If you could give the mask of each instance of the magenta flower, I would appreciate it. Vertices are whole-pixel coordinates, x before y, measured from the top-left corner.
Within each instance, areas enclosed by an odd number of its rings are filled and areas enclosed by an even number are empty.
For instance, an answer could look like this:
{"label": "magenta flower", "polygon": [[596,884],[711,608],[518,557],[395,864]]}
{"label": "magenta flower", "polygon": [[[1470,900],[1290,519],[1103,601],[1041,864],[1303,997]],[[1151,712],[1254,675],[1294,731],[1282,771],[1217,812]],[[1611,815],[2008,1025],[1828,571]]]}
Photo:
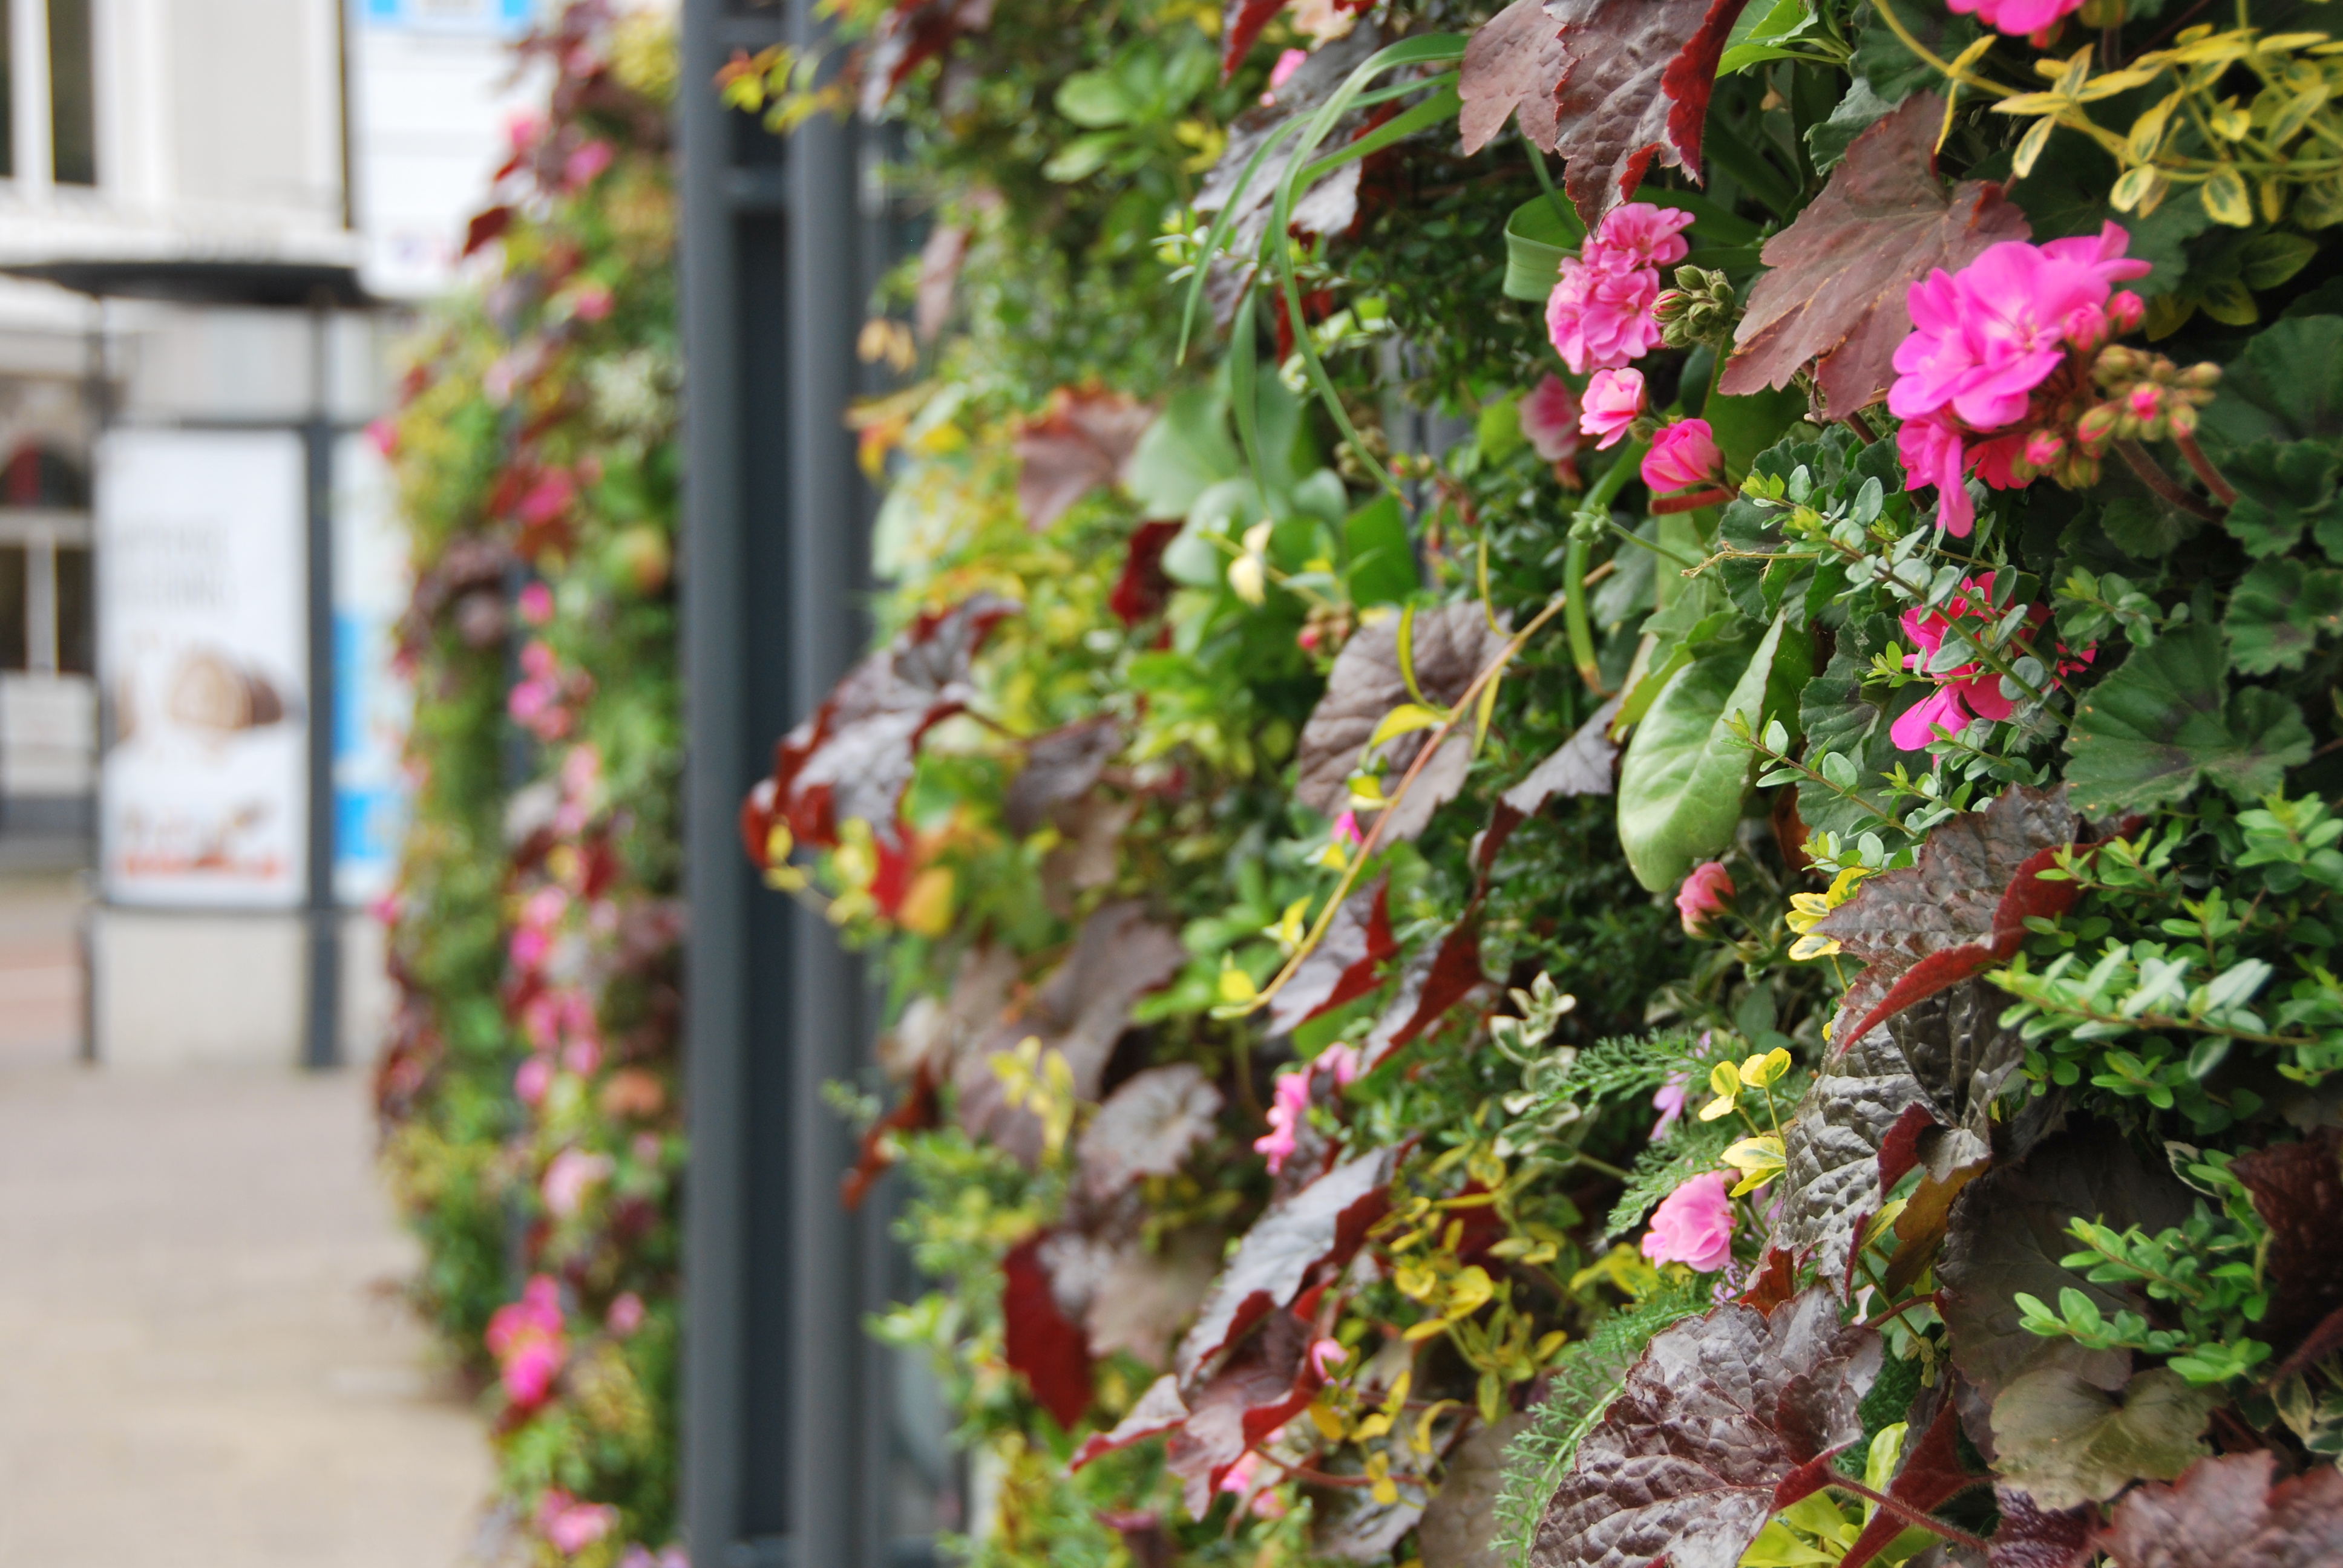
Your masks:
{"label": "magenta flower", "polygon": [[558,1218],[573,1217],[581,1210],[587,1194],[614,1173],[615,1162],[606,1154],[586,1152],[571,1148],[563,1150],[549,1162],[540,1188],[548,1210]]}
{"label": "magenta flower", "polygon": [[1723,456],[1714,438],[1712,427],[1704,419],[1690,418],[1665,425],[1655,434],[1640,467],[1643,479],[1655,493],[1720,484],[1724,477]]}
{"label": "magenta flower", "polygon": [[498,1308],[491,1316],[484,1337],[486,1347],[499,1362],[501,1380],[511,1402],[519,1409],[532,1409],[545,1401],[567,1357],[567,1345],[558,1282],[547,1275],[532,1276],[519,1300]]}
{"label": "magenta flower", "polygon": [[1363,837],[1354,810],[1345,810],[1333,823],[1331,832],[1332,839],[1353,849],[1361,844]]}
{"label": "magenta flower", "polygon": [[1311,1070],[1306,1066],[1282,1072],[1276,1081],[1272,1102],[1266,1114],[1272,1131],[1253,1141],[1254,1150],[1265,1156],[1272,1174],[1282,1171],[1284,1161],[1296,1152],[1298,1131],[1309,1107]]}
{"label": "magenta flower", "polygon": [[1260,96],[1259,103],[1264,106],[1273,106],[1276,101],[1276,92],[1309,58],[1308,51],[1297,48],[1289,48],[1281,54],[1272,67],[1267,88]]}
{"label": "magenta flower", "polygon": [[605,1538],[619,1523],[618,1512],[613,1505],[582,1503],[559,1488],[548,1489],[540,1503],[536,1523],[541,1534],[564,1556],[574,1556]]}
{"label": "magenta flower", "polygon": [[565,161],[563,172],[566,187],[573,191],[589,184],[611,166],[616,154],[610,143],[598,138],[585,143],[568,155]]}
{"label": "magenta flower", "polygon": [[1729,1178],[1725,1172],[1709,1172],[1692,1178],[1675,1189],[1653,1213],[1650,1228],[1641,1243],[1642,1255],[1655,1264],[1681,1261],[1704,1273],[1715,1271],[1729,1262],[1735,1213],[1727,1193]]}
{"label": "magenta flower", "polygon": [[532,1106],[541,1103],[551,1085],[555,1069],[552,1061],[544,1056],[532,1055],[522,1062],[516,1071],[514,1082],[514,1094],[522,1103]]}
{"label": "magenta flower", "polygon": [[1690,1081],[1690,1072],[1679,1070],[1669,1074],[1652,1099],[1652,1106],[1661,1112],[1649,1135],[1652,1141],[1662,1141],[1682,1115]]}
{"label": "magenta flower", "polygon": [[1906,489],[1919,489],[1934,484],[1939,490],[1938,515],[1940,525],[1955,538],[1967,538],[1974,525],[1974,508],[1963,479],[1966,457],[1961,431],[1948,413],[1942,411],[1905,422],[1897,431],[1898,453],[1906,473]]}
{"label": "magenta flower", "polygon": [[[1916,751],[1927,748],[1937,727],[1957,736],[1974,719],[2004,719],[2015,710],[2015,703],[2001,692],[2001,676],[1973,660],[1935,677],[1936,688],[1891,725],[1891,738],[1900,749]],[[1918,650],[1906,658],[1906,668],[1924,672],[1948,637],[1956,630],[1975,642],[1986,638],[2000,617],[1992,601],[1993,572],[1965,580],[1942,611],[1915,607],[1903,613],[1899,626]],[[2095,646],[2071,655],[2062,643],[2056,648],[2056,674],[2052,678],[2077,673],[2095,659]],[[2050,619],[2048,608],[2036,605],[2027,614],[2032,628],[2038,629]]]}
{"label": "magenta flower", "polygon": [[1722,862],[1711,861],[1695,868],[1684,879],[1674,899],[1683,930],[1689,936],[1704,936],[1711,920],[1728,908],[1736,892],[1735,885]]}
{"label": "magenta flower", "polygon": [[1556,464],[1573,457],[1583,442],[1579,424],[1582,409],[1578,395],[1559,377],[1549,372],[1519,404],[1522,432],[1541,460]]}
{"label": "magenta flower", "polygon": [[398,446],[397,422],[389,417],[382,417],[369,423],[365,429],[366,437],[381,457],[387,459],[395,457]]}
{"label": "magenta flower", "polygon": [[577,498],[577,487],[568,470],[555,467],[546,471],[522,497],[515,511],[524,524],[540,527],[551,522],[567,511]]}
{"label": "magenta flower", "polygon": [[2011,36],[2046,35],[2048,29],[2060,19],[2080,8],[2085,0],[1947,0],[1947,8],[1957,15],[1973,15],[1982,23]]}
{"label": "magenta flower", "polygon": [[1356,1047],[1345,1044],[1337,1044],[1325,1049],[1312,1063],[1313,1070],[1330,1075],[1338,1088],[1345,1088],[1357,1078],[1361,1064],[1360,1052]]}
{"label": "magenta flower", "polygon": [[1659,267],[1681,260],[1689,249],[1679,231],[1693,222],[1689,213],[1631,202],[1613,210],[1585,242],[1578,257],[1565,257],[1546,309],[1549,336],[1557,351],[1574,373],[1624,366],[1649,352],[1659,342],[1660,327],[1651,309],[1660,292]]}
{"label": "magenta flower", "polygon": [[1631,369],[1605,369],[1597,372],[1591,380],[1584,399],[1580,428],[1586,435],[1599,437],[1597,449],[1607,449],[1616,444],[1645,407],[1644,379],[1641,372]]}
{"label": "magenta flower", "polygon": [[1330,1338],[1322,1338],[1312,1344],[1308,1352],[1308,1362],[1320,1380],[1330,1378],[1348,1358],[1349,1352],[1339,1341]]}
{"label": "magenta flower", "polygon": [[1684,259],[1690,248],[1681,233],[1694,221],[1691,212],[1635,201],[1615,207],[1602,220],[1581,256],[1591,265],[1617,270],[1669,266]]}
{"label": "magenta flower", "polygon": [[543,582],[531,582],[524,587],[518,597],[517,608],[523,621],[531,627],[541,627],[550,620],[554,612],[554,601],[550,588]]}

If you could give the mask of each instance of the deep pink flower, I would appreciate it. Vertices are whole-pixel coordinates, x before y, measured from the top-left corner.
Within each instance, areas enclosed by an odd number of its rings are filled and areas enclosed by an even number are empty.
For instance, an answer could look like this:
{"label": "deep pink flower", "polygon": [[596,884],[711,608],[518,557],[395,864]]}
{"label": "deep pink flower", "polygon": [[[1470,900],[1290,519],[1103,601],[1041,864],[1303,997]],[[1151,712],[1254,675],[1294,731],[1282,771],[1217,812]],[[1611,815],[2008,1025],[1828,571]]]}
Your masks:
{"label": "deep pink flower", "polygon": [[533,627],[541,627],[550,620],[554,612],[554,599],[549,587],[542,582],[530,582],[520,590],[517,601],[517,608],[523,622]]}
{"label": "deep pink flower", "polygon": [[1597,372],[1590,381],[1584,403],[1580,429],[1585,435],[1598,437],[1598,449],[1607,449],[1618,442],[1645,406],[1644,380],[1641,372],[1631,369],[1605,369]]}
{"label": "deep pink flower", "polygon": [[1603,220],[1582,252],[1582,260],[1605,269],[1655,268],[1675,265],[1688,254],[1689,246],[1681,233],[1695,221],[1690,211],[1633,201],[1614,208]]}
{"label": "deep pink flower", "polygon": [[382,457],[390,458],[396,455],[397,445],[397,429],[396,421],[387,416],[370,422],[366,427],[366,435],[369,442]]}
{"label": "deep pink flower", "polygon": [[1640,467],[1643,479],[1656,493],[1721,483],[1724,472],[1723,457],[1715,442],[1711,426],[1704,419],[1692,418],[1670,423],[1656,432]]}
{"label": "deep pink flower", "polygon": [[1675,1189],[1653,1213],[1650,1228],[1641,1243],[1642,1255],[1654,1263],[1683,1261],[1700,1272],[1715,1272],[1729,1261],[1735,1213],[1727,1193],[1729,1178],[1725,1172],[1710,1172],[1692,1178]]}
{"label": "deep pink flower", "polygon": [[591,323],[607,319],[614,307],[614,297],[608,288],[599,284],[591,282],[579,285],[572,291],[571,312],[576,318]]}
{"label": "deep pink flower", "polygon": [[1272,67],[1267,88],[1260,96],[1260,104],[1264,106],[1273,106],[1276,101],[1276,92],[1309,59],[1309,52],[1299,48],[1289,48],[1282,53]]}
{"label": "deep pink flower", "polygon": [[[1934,677],[1938,688],[1894,721],[1890,737],[1901,750],[1923,750],[1932,742],[1936,727],[1957,736],[1973,719],[2005,719],[2015,711],[2015,703],[2002,693],[2000,676],[1974,660]],[[1900,617],[1901,629],[1917,650],[1906,658],[1906,668],[1922,672],[1956,628],[1974,642],[1986,638],[2000,617],[1992,601],[1994,574],[1989,572],[1966,580],[1942,610],[1913,607]],[[2082,669],[2095,659],[2095,646],[2073,654],[2061,643],[2045,659],[2057,666],[2050,684]],[[2049,622],[2050,611],[2038,604],[2029,609],[2028,621],[2036,631]]]}
{"label": "deep pink flower", "polygon": [[1659,341],[1659,325],[1650,313],[1660,291],[1658,273],[1645,268],[1614,273],[1591,266],[1580,260],[1564,258],[1558,282],[1549,297],[1546,317],[1550,338],[1558,354],[1575,374],[1596,368],[1623,367],[1648,353]]}
{"label": "deep pink flower", "polygon": [[1331,834],[1332,839],[1355,849],[1363,840],[1363,833],[1359,827],[1354,810],[1345,810],[1333,823]]}
{"label": "deep pink flower", "polygon": [[1669,1074],[1652,1099],[1652,1106],[1661,1112],[1649,1135],[1652,1141],[1662,1141],[1682,1115],[1690,1081],[1690,1072],[1679,1070]]}
{"label": "deep pink flower", "polygon": [[539,1505],[536,1523],[541,1534],[564,1556],[574,1556],[605,1538],[619,1523],[618,1512],[613,1505],[582,1503],[559,1488],[548,1490]]}
{"label": "deep pink flower", "polygon": [[550,1088],[555,1070],[553,1062],[544,1056],[533,1055],[524,1060],[515,1072],[514,1090],[516,1097],[527,1105],[535,1106],[540,1103]]}
{"label": "deep pink flower", "polygon": [[547,1275],[532,1276],[518,1301],[501,1306],[492,1314],[485,1334],[485,1345],[499,1363],[502,1382],[511,1402],[522,1409],[532,1408],[544,1402],[566,1359],[567,1349],[558,1282]]}
{"label": "deep pink flower", "polygon": [[564,178],[567,187],[573,191],[589,184],[610,166],[615,157],[614,148],[608,142],[598,138],[585,143],[568,155],[564,165]]}
{"label": "deep pink flower", "polygon": [[630,1336],[641,1326],[646,1315],[646,1309],[639,1295],[632,1292],[625,1292],[613,1300],[606,1314],[606,1327],[612,1335],[622,1338]]}
{"label": "deep pink flower", "polygon": [[1957,15],[1973,15],[1982,23],[2011,36],[2044,34],[2056,22],[2080,8],[2085,0],[1947,0],[1947,8]]}
{"label": "deep pink flower", "polygon": [[1559,377],[1549,372],[1519,404],[1521,429],[1534,452],[1544,462],[1560,462],[1574,457],[1583,441],[1579,423],[1582,411],[1578,395]]}
{"label": "deep pink flower", "polygon": [[1297,1133],[1309,1107],[1311,1070],[1307,1066],[1282,1072],[1276,1081],[1272,1102],[1266,1114],[1272,1131],[1254,1141],[1253,1149],[1265,1156],[1271,1173],[1280,1172],[1285,1161],[1297,1151]]}
{"label": "deep pink flower", "polygon": [[1964,481],[1966,457],[1962,431],[1947,413],[1941,411],[1906,421],[1897,431],[1898,453],[1906,473],[1906,489],[1914,491],[1934,484],[1938,489],[1938,521],[1946,532],[1956,538],[1967,538],[1973,529],[1975,511]]}
{"label": "deep pink flower", "polygon": [[587,1194],[614,1173],[615,1162],[607,1154],[585,1152],[573,1148],[561,1150],[548,1164],[540,1189],[548,1210],[558,1218],[571,1218],[581,1210]]}
{"label": "deep pink flower", "polygon": [[540,527],[556,519],[569,508],[576,498],[577,491],[574,480],[566,469],[555,467],[542,474],[522,497],[516,509],[518,517],[526,524]]}
{"label": "deep pink flower", "polygon": [[1331,1377],[1348,1358],[1349,1352],[1339,1341],[1330,1338],[1322,1338],[1312,1344],[1308,1352],[1308,1361],[1321,1380]]}
{"label": "deep pink flower", "polygon": [[1357,1047],[1345,1044],[1328,1046],[1312,1063],[1312,1070],[1331,1076],[1338,1088],[1346,1087],[1357,1078],[1360,1070],[1361,1057]]}
{"label": "deep pink flower", "polygon": [[1690,936],[1704,936],[1710,921],[1728,908],[1736,892],[1735,882],[1720,861],[1709,861],[1695,868],[1685,879],[1674,899],[1684,931]]}

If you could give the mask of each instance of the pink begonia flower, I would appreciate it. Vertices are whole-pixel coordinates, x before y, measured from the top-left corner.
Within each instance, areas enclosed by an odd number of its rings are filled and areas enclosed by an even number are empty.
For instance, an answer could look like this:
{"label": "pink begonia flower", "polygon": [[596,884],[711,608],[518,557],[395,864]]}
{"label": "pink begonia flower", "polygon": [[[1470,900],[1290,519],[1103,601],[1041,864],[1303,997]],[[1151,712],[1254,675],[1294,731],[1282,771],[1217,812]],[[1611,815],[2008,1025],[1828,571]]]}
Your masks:
{"label": "pink begonia flower", "polygon": [[517,606],[521,620],[532,627],[542,627],[551,619],[555,609],[553,595],[548,586],[542,582],[532,582],[526,585],[518,596]]}
{"label": "pink begonia flower", "polygon": [[575,1216],[582,1207],[587,1193],[612,1175],[616,1164],[608,1154],[588,1153],[574,1149],[563,1149],[549,1163],[540,1187],[548,1208],[559,1219]]}
{"label": "pink begonia flower", "polygon": [[538,1527],[548,1542],[565,1556],[574,1556],[605,1538],[619,1523],[618,1512],[613,1505],[581,1503],[561,1489],[549,1489],[540,1503],[537,1519]]}
{"label": "pink begonia flower", "polygon": [[1518,404],[1522,432],[1537,456],[1545,462],[1559,463],[1573,457],[1583,443],[1579,422],[1582,411],[1578,395],[1559,377],[1549,372]]}
{"label": "pink begonia flower", "polygon": [[522,648],[518,660],[524,675],[532,679],[548,680],[555,678],[559,671],[558,658],[548,645],[539,639],[531,638]]}
{"label": "pink begonia flower", "polygon": [[550,939],[541,928],[524,926],[515,930],[508,944],[508,960],[513,968],[523,970],[533,970],[542,965],[550,950]]}
{"label": "pink begonia flower", "polygon": [[646,1315],[645,1306],[639,1295],[632,1292],[625,1292],[613,1300],[606,1314],[606,1326],[612,1334],[621,1338],[630,1336],[641,1326]]}
{"label": "pink begonia flower", "polygon": [[590,1032],[571,1039],[564,1047],[561,1060],[565,1070],[580,1077],[590,1077],[598,1070],[602,1060],[602,1046],[600,1040]]}
{"label": "pink begonia flower", "polygon": [[1674,899],[1682,927],[1687,936],[1704,936],[1710,921],[1728,907],[1737,890],[1729,873],[1720,861],[1710,861],[1695,868],[1685,879]]}
{"label": "pink begonia flower", "polygon": [[1548,336],[1572,371],[1583,375],[1592,368],[1622,367],[1649,352],[1659,342],[1660,326],[1651,311],[1662,286],[1658,268],[1680,261],[1689,251],[1680,231],[1693,221],[1691,214],[1637,201],[1614,208],[1588,237],[1577,257],[1565,257],[1547,306]]}
{"label": "pink begonia flower", "polygon": [[571,294],[571,314],[578,319],[591,323],[602,321],[609,316],[614,307],[614,297],[608,287],[591,282],[576,286]]}
{"label": "pink begonia flower", "polygon": [[1322,1338],[1313,1343],[1308,1352],[1308,1360],[1320,1379],[1331,1378],[1348,1358],[1349,1352],[1339,1341],[1330,1338]]}
{"label": "pink begonia flower", "polygon": [[1259,102],[1263,106],[1272,106],[1276,101],[1276,92],[1310,57],[1308,51],[1298,48],[1289,48],[1281,54],[1272,67],[1267,88],[1260,96]]}
{"label": "pink begonia flower", "polygon": [[612,165],[616,152],[609,142],[598,138],[586,143],[569,154],[565,161],[563,174],[566,186],[573,191],[589,184]]}
{"label": "pink begonia flower", "polygon": [[527,1410],[543,1402],[566,1360],[567,1347],[558,1282],[547,1275],[532,1276],[518,1301],[498,1307],[490,1319],[484,1337],[486,1347],[499,1362],[501,1378],[508,1397],[515,1405]]}
{"label": "pink begonia flower", "polygon": [[1980,22],[2011,36],[2046,34],[2056,22],[2080,8],[2085,0],[1947,0],[1947,8],[1957,15],[1973,15]]}
{"label": "pink begonia flower", "polygon": [[1662,1141],[1682,1114],[1690,1081],[1688,1071],[1676,1071],[1669,1074],[1651,1101],[1653,1107],[1662,1112],[1649,1134],[1652,1141]]}
{"label": "pink begonia flower", "polygon": [[1723,457],[1714,438],[1713,427],[1704,419],[1692,418],[1670,423],[1655,433],[1641,465],[1641,477],[1655,493],[1719,484],[1724,477]]}
{"label": "pink begonia flower", "polygon": [[1266,1114],[1272,1131],[1254,1141],[1252,1148],[1265,1156],[1272,1174],[1281,1171],[1285,1161],[1296,1153],[1298,1131],[1306,1114],[1311,1096],[1311,1068],[1304,1066],[1283,1072],[1277,1079],[1272,1104]]}
{"label": "pink begonia flower", "polygon": [[1725,1172],[1709,1172],[1692,1178],[1675,1189],[1653,1213],[1650,1228],[1641,1243],[1641,1254],[1654,1264],[1681,1261],[1702,1272],[1714,1272],[1729,1262],[1735,1213],[1727,1193],[1729,1177]]}
{"label": "pink begonia flower", "polygon": [[[2001,691],[2001,676],[1972,660],[1932,678],[1938,682],[1936,689],[1898,718],[1891,727],[1891,739],[1901,750],[1922,751],[1932,742],[1936,727],[1957,736],[1975,718],[1999,720],[2009,717],[2016,705]],[[1900,628],[1917,648],[1905,661],[1906,669],[1925,671],[1949,635],[1957,628],[1974,641],[1987,636],[2000,617],[1992,598],[1994,574],[1989,572],[1964,580],[1960,588],[1940,611],[1914,606],[1900,617]],[[2057,668],[2050,682],[2079,671],[2095,659],[2095,646],[2074,655],[2060,643],[2052,655]],[[2028,612],[2030,626],[2037,630],[2050,619],[2047,607],[2035,606]]]}
{"label": "pink begonia flower", "polygon": [[541,1103],[551,1086],[555,1070],[553,1062],[544,1056],[532,1055],[522,1062],[516,1071],[514,1082],[515,1096],[524,1103],[533,1107]]}
{"label": "pink begonia flower", "polygon": [[1586,435],[1598,437],[1598,449],[1608,449],[1620,440],[1645,406],[1645,389],[1643,373],[1631,369],[1605,369],[1597,372],[1591,380],[1584,397],[1580,428]]}

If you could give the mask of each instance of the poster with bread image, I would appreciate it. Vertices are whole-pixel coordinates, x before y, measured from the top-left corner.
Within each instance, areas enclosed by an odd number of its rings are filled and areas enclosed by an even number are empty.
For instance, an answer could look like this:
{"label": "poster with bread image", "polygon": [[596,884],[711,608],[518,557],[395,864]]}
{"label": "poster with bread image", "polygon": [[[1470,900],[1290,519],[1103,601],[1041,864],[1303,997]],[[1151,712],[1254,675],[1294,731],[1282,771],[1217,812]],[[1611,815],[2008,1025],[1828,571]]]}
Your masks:
{"label": "poster with bread image", "polygon": [[101,443],[96,480],[100,665],[105,728],[101,771],[100,858],[107,898],[117,902],[172,907],[284,908],[299,902],[306,882],[306,515],[303,447],[291,432],[134,430],[110,431]]}

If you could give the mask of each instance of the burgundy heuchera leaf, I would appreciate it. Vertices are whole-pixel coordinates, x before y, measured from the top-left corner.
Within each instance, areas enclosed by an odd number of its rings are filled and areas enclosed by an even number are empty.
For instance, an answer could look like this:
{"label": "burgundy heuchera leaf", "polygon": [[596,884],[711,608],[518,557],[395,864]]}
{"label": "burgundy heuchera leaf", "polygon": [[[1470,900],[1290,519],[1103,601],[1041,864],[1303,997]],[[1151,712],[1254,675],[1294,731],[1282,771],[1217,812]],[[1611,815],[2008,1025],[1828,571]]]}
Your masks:
{"label": "burgundy heuchera leaf", "polygon": [[1387,909],[1389,880],[1387,874],[1344,900],[1324,937],[1271,1001],[1272,1031],[1282,1034],[1373,990],[1381,983],[1380,966],[1398,951]]}
{"label": "burgundy heuchera leaf", "polygon": [[1545,0],[1516,0],[1473,34],[1461,65],[1458,91],[1462,105],[1458,122],[1463,153],[1475,154],[1493,138],[1518,108],[1522,135],[1547,153],[1554,151],[1557,111],[1553,94],[1569,62],[1562,45],[1562,25],[1546,14]]}
{"label": "burgundy heuchera leaf", "polygon": [[1550,0],[1548,15],[1560,24],[1564,71],[1554,89],[1556,132],[1551,147],[1567,159],[1565,187],[1583,221],[1591,228],[1614,206],[1632,196],[1654,157],[1700,181],[1703,132],[1718,60],[1745,0]]}
{"label": "burgundy heuchera leaf", "polygon": [[1835,1299],[1819,1285],[1768,1313],[1736,1303],[1678,1323],[1654,1337],[1600,1422],[1581,1442],[1572,1469],[1547,1505],[1531,1553],[1532,1568],[1644,1568],[1664,1560],[1672,1568],[1733,1568],[1772,1513],[1814,1493],[1833,1478],[1828,1458],[1863,1435],[1857,1406],[1881,1366],[1882,1344],[1875,1331],[1840,1322]]}
{"label": "burgundy heuchera leaf", "polygon": [[1018,485],[1019,501],[1031,530],[1045,530],[1084,496],[1118,477],[1155,413],[1152,408],[1115,392],[1060,389],[1053,393],[1044,416],[1025,425],[1014,443],[1021,465]]}
{"label": "burgundy heuchera leaf", "polygon": [[2267,1451],[2210,1458],[2197,1462],[2176,1484],[2147,1484],[2127,1494],[2117,1507],[2107,1543],[2119,1568],[2328,1568],[2343,1560],[2343,1474],[2326,1463],[2271,1486],[2276,1457]]}
{"label": "burgundy heuchera leaf", "polygon": [[1990,182],[1970,180],[1947,192],[1935,172],[1934,146],[1945,113],[1942,98],[1921,92],[1857,136],[1824,189],[1790,226],[1766,242],[1761,256],[1769,270],[1759,276],[1717,389],[1732,396],[1784,387],[1812,360],[1828,413],[1840,418],[1885,397],[1894,377],[1892,356],[1912,327],[1906,299],[1909,288],[1938,266],[1956,271],[1996,242],[2026,239],[2031,231],[2022,212]]}
{"label": "burgundy heuchera leaf", "polygon": [[1043,1238],[1036,1235],[1013,1249],[1003,1261],[1004,1356],[1009,1365],[1027,1377],[1036,1399],[1061,1426],[1071,1431],[1091,1399],[1091,1366],[1086,1338],[1080,1326],[1067,1320],[1060,1309],[1040,1254]]}

